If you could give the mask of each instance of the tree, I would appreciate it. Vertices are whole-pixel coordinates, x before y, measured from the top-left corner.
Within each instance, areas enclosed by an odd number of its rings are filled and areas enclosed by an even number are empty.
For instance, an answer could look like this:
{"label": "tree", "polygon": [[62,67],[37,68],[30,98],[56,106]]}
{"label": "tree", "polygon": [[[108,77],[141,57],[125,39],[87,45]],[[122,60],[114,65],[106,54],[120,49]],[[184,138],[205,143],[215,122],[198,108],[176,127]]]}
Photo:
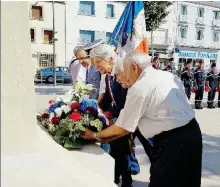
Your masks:
{"label": "tree", "polygon": [[166,17],[169,13],[168,9],[167,9],[171,4],[172,6],[172,2],[166,1],[144,1],[145,16],[146,22],[146,30],[149,31],[153,31],[157,29],[160,25],[161,23]]}

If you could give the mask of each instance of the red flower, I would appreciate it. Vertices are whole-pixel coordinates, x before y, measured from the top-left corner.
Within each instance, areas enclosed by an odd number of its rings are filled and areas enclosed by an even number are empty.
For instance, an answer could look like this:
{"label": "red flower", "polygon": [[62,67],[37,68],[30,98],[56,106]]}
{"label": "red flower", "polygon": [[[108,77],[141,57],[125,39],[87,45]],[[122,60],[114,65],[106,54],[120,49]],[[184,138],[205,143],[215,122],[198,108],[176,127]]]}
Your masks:
{"label": "red flower", "polygon": [[52,105],[56,102],[54,100],[50,100],[48,103],[51,105]]}
{"label": "red flower", "polygon": [[60,121],[61,120],[57,117],[53,117],[51,120],[51,124],[56,125],[58,125]]}
{"label": "red flower", "polygon": [[49,114],[45,113],[44,112],[41,116],[42,119],[46,119],[49,118]]}
{"label": "red flower", "polygon": [[81,117],[80,113],[76,112],[74,112],[69,116],[69,120],[70,119],[75,122],[79,121],[81,118]]}
{"label": "red flower", "polygon": [[70,106],[72,110],[78,110],[80,105],[78,104],[80,103],[74,102],[73,103],[72,102]]}
{"label": "red flower", "polygon": [[107,118],[108,119],[112,119],[113,117],[111,112],[110,111],[106,111],[105,114],[105,115]]}

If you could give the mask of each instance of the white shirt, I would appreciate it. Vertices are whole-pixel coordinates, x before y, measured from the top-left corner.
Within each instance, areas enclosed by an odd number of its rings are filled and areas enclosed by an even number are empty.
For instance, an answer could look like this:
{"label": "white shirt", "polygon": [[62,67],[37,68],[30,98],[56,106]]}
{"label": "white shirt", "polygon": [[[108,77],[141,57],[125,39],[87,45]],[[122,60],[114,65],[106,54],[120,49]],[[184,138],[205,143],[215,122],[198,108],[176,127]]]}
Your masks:
{"label": "white shirt", "polygon": [[85,82],[86,78],[86,68],[84,68],[81,64],[80,67],[77,78],[77,81],[81,81]]}
{"label": "white shirt", "polygon": [[160,71],[156,70],[151,67],[147,67],[142,73],[139,77],[135,84],[128,90],[128,92],[124,109],[121,110],[119,118],[117,120],[116,124],[122,128],[126,129],[127,131],[134,132],[137,126],[138,126],[141,132],[146,138],[150,138],[164,131],[168,131],[175,128],[185,125],[196,116],[194,111],[188,102],[181,80],[176,76],[168,72]]}
{"label": "white shirt", "polygon": [[104,94],[106,90],[106,81],[105,83],[106,74],[102,74],[101,77],[100,86],[99,95]]}

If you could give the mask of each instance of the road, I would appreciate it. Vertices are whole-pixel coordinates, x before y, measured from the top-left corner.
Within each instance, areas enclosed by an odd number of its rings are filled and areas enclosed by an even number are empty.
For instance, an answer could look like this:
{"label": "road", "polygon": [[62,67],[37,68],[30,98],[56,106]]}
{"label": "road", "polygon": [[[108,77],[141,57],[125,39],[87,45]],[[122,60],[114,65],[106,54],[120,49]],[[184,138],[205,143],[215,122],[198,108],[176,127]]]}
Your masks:
{"label": "road", "polygon": [[[210,109],[205,108],[202,110],[196,110],[196,117],[199,122],[203,135],[203,160],[202,181],[202,187],[220,187],[220,108]],[[36,109],[39,110],[48,107],[48,101],[53,98],[57,95],[61,95],[65,93],[65,92],[72,87],[69,85],[63,86],[59,85],[55,88],[51,85],[35,85],[36,99]],[[150,166],[148,158],[145,154],[143,149],[141,145],[140,145],[138,141],[135,149],[137,157],[141,168],[141,173],[133,177],[134,181],[133,186],[136,187],[147,187],[149,182],[149,168]],[[207,94],[205,94],[203,104],[205,107],[207,98]],[[193,99],[189,102],[191,102],[193,107]],[[194,95],[191,97],[194,98]]]}

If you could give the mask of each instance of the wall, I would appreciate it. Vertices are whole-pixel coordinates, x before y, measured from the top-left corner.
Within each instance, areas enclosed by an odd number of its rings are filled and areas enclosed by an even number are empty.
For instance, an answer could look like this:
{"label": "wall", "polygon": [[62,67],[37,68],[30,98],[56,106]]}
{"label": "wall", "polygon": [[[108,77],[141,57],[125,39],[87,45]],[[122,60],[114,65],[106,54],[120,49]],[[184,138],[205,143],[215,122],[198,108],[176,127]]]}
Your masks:
{"label": "wall", "polygon": [[31,43],[29,29],[28,6],[28,2],[1,2],[1,19],[3,27],[1,31],[2,33],[2,48],[1,67],[2,79],[1,84],[2,90],[1,94],[2,114],[1,122],[2,122],[1,134],[2,138],[2,152],[3,156],[26,153],[31,153],[38,150],[37,134],[36,129],[35,102],[33,78],[32,72],[33,68],[33,64],[30,62],[31,58],[31,51],[30,47]]}
{"label": "wall", "polygon": [[[53,18],[52,3],[48,2],[40,2],[40,1],[36,4],[43,7],[43,19],[42,21],[36,20],[32,20],[30,19],[30,28],[35,28],[35,39],[36,43],[31,43],[32,54],[36,54],[37,52],[46,53],[53,53],[53,45],[51,44],[43,44],[43,40],[44,36],[43,29],[46,29],[53,30]],[[55,54],[56,52],[57,57],[56,61],[57,65],[64,65],[65,63],[65,5],[63,4],[55,3],[54,7],[55,11],[55,30],[57,33],[55,34],[55,38],[57,38],[56,45]],[[35,57],[36,58],[32,58],[32,63],[34,63],[34,67],[38,69],[38,59]],[[32,18],[31,17],[31,5],[35,4],[37,2],[35,1],[31,1],[33,2],[29,2],[29,18]]]}
{"label": "wall", "polygon": [[[78,15],[79,5],[79,1],[75,2],[73,1],[68,1],[67,4],[67,58],[68,62],[70,61],[73,55],[73,48],[79,44],[78,38],[79,40],[79,30],[87,30],[94,31],[103,32],[103,40],[105,36],[105,32],[112,32],[118,21],[125,7],[124,3],[109,2],[101,1],[95,1],[95,15],[93,16],[84,16]],[[106,8],[107,4],[112,4],[114,5],[115,13],[115,18],[107,18],[105,17],[106,13]]]}

